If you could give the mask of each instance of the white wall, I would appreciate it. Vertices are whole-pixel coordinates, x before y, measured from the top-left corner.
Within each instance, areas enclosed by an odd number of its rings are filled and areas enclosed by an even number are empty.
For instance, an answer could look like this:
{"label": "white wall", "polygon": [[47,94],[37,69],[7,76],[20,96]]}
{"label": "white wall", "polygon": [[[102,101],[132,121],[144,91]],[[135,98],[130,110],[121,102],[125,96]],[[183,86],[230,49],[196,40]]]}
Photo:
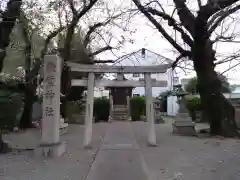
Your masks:
{"label": "white wall", "polygon": [[179,105],[177,103],[177,97],[175,96],[169,96],[167,100],[167,115],[171,116],[175,116],[179,108]]}
{"label": "white wall", "polygon": [[105,88],[96,88],[95,86],[94,93],[94,97],[103,97],[104,96],[109,97],[109,91],[104,89]]}

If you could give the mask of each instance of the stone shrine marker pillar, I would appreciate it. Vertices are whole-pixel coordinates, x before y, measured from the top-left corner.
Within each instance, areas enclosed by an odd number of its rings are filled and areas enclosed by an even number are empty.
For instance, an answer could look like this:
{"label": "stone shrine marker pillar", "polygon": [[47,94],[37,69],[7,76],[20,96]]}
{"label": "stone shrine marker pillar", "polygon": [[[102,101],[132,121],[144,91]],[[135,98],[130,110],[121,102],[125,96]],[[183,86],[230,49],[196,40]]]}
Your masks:
{"label": "stone shrine marker pillar", "polygon": [[65,151],[65,143],[60,142],[60,134],[59,130],[60,124],[60,100],[61,66],[61,59],[56,55],[46,55],[44,61],[44,72],[43,103],[43,113],[41,137],[41,143],[39,147],[35,150],[35,154],[39,156],[47,156],[54,157],[62,155]]}

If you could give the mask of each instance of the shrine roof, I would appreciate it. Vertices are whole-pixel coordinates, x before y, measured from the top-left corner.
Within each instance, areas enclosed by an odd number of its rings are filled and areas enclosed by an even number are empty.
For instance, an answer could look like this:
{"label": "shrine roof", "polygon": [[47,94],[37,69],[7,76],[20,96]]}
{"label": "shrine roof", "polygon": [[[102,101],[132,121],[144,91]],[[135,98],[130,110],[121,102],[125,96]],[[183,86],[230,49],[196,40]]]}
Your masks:
{"label": "shrine roof", "polygon": [[132,66],[137,66],[156,65],[160,65],[167,64],[175,62],[174,61],[166,57],[152,51],[144,48],[138,50],[123,56],[117,59],[113,65]]}

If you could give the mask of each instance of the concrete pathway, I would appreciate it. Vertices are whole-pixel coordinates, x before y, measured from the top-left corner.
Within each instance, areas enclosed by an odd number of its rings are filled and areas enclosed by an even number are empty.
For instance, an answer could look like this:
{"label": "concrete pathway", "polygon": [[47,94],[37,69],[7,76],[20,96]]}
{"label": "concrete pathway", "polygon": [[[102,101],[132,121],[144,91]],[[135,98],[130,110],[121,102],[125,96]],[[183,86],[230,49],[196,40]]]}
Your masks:
{"label": "concrete pathway", "polygon": [[127,122],[123,123],[124,122],[115,122],[111,124],[110,123],[107,131],[105,136],[101,147],[98,153],[91,169],[88,175],[87,180],[142,180],[148,180],[147,169],[145,165],[144,161],[139,151],[139,149],[135,139],[131,128],[131,124]]}

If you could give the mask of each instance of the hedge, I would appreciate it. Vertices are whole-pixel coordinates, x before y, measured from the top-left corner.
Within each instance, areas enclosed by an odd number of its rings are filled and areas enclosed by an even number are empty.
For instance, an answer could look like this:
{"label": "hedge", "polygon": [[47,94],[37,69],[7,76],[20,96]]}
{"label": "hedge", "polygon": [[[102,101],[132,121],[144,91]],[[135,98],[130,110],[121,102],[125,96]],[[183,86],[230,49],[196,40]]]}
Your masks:
{"label": "hedge", "polygon": [[146,113],[145,97],[143,96],[136,96],[132,98],[130,102],[130,106],[131,110],[130,109],[132,121],[138,121],[140,120],[140,116],[143,115],[147,114]]}
{"label": "hedge", "polygon": [[186,107],[188,110],[189,114],[194,122],[195,120],[196,122],[196,115],[197,111],[201,111],[202,110],[201,103],[201,99],[198,97],[194,97],[190,99],[187,99],[186,106]]}
{"label": "hedge", "polygon": [[105,97],[98,97],[100,98],[95,98],[94,101],[93,115],[95,118],[95,122],[106,121],[108,121],[109,116],[110,104],[109,99]]}

